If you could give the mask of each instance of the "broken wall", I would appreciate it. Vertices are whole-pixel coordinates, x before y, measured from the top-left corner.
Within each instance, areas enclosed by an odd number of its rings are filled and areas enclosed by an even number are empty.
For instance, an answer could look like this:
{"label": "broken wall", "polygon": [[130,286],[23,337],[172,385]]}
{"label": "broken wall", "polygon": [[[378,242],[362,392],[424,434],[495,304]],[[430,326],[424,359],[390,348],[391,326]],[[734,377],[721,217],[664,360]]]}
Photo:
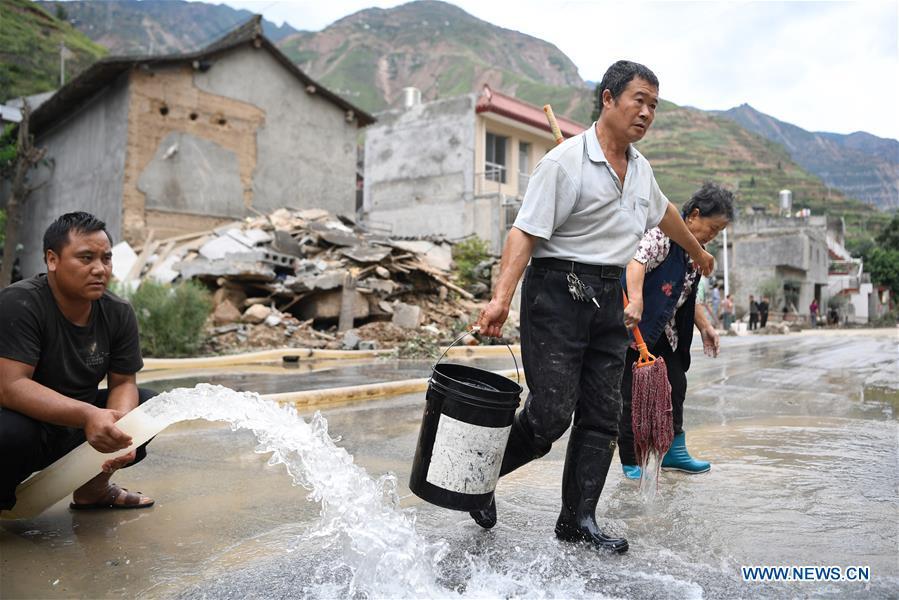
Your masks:
{"label": "broken wall", "polygon": [[[257,131],[266,118],[264,111],[254,105],[224,96],[207,93],[194,85],[194,69],[187,65],[152,69],[137,69],[131,72],[127,154],[123,191],[125,236],[132,244],[145,240],[148,229],[157,223],[165,223],[165,213],[201,216],[184,222],[183,233],[198,225],[208,227],[225,220],[244,217],[253,199],[252,180],[257,164]],[[165,236],[179,232],[166,227]]]}
{"label": "broken wall", "polygon": [[122,236],[122,208],[121,199],[125,154],[129,93],[126,74],[52,128],[37,137],[34,145],[47,148],[47,156],[54,166],[36,169],[31,178],[32,185],[49,182],[31,194],[25,207],[20,238],[25,250],[20,258],[23,278],[46,271],[42,254],[43,233],[49,224],[62,214],[74,211],[87,211],[106,222],[108,230],[116,242]]}
{"label": "broken wall", "polygon": [[270,211],[280,207],[321,207],[337,213],[354,213],[355,207],[357,120],[348,120],[345,110],[312,92],[265,49],[246,45],[211,58],[207,71],[186,66],[134,70],[131,77],[132,99],[129,114],[128,157],[125,180],[125,223],[129,241],[141,242],[151,227],[163,237],[212,227],[223,222]]}
{"label": "broken wall", "polygon": [[475,95],[467,95],[415,106],[405,111],[388,111],[377,115],[379,122],[367,128],[365,148],[365,185],[363,207],[368,219],[375,223],[390,225],[393,235],[402,236],[437,234],[453,238],[461,238],[476,232],[478,222],[473,205],[475,145]]}

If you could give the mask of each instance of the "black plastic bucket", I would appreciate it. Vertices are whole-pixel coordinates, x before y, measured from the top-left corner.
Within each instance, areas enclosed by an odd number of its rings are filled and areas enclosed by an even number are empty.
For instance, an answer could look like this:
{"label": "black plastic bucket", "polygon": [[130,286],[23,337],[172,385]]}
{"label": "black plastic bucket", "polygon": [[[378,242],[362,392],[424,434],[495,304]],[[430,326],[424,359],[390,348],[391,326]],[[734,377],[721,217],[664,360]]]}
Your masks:
{"label": "black plastic bucket", "polygon": [[433,369],[426,395],[426,403],[410,479],[410,489],[419,497],[435,505],[454,510],[469,511],[485,509],[489,506],[498,478],[503,455],[522,390],[519,384],[501,375],[475,367],[438,362]]}

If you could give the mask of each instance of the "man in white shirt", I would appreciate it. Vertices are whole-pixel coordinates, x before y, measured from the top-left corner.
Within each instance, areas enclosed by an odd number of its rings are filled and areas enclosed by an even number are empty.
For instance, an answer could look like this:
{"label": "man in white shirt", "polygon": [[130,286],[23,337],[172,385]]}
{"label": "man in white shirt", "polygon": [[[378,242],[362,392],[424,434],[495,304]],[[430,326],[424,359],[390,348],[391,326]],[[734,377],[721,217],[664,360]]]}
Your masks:
{"label": "man in white shirt", "polygon": [[[595,522],[595,510],[615,450],[621,406],[620,385],[628,338],[624,322],[620,277],[647,229],[657,226],[685,249],[706,275],[712,271],[713,260],[687,229],[679,213],[658,188],[648,161],[631,145],[643,138],[653,121],[658,100],[658,79],[647,67],[628,61],[618,61],[609,68],[600,84],[602,102],[599,119],[589,129],[557,146],[540,161],[531,177],[523,203],[503,251],[500,276],[493,297],[478,319],[482,334],[499,337],[518,281],[524,272],[521,307],[522,357],[530,395],[514,422],[501,467],[501,476],[547,453],[574,420],[564,468],[561,511],[554,533],[564,541],[586,541],[597,547],[622,553],[628,550],[627,540],[604,535]],[[478,524],[488,529],[496,523],[495,502],[489,509],[470,513]]]}

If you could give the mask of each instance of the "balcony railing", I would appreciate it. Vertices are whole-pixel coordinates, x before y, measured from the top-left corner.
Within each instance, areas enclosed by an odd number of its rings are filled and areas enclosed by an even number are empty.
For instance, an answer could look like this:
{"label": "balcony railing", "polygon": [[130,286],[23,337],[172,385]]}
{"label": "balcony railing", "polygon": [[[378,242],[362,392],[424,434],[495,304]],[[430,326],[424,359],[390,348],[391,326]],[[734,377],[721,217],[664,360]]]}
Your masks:
{"label": "balcony railing", "polygon": [[485,162],[485,179],[501,183],[506,183],[507,177],[507,169],[504,165],[496,163]]}

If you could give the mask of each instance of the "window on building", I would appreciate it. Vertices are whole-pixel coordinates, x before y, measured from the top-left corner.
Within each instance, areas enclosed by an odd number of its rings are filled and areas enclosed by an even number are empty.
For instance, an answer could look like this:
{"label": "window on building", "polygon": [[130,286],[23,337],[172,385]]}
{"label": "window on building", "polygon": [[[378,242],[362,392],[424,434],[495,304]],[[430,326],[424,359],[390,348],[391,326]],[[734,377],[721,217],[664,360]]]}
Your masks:
{"label": "window on building", "polygon": [[518,185],[519,193],[523,194],[527,186],[531,170],[530,163],[530,152],[531,146],[529,143],[519,142],[518,163],[519,180]]}
{"label": "window on building", "polygon": [[485,179],[502,183],[506,183],[507,179],[507,171],[506,150],[508,142],[508,138],[487,132],[486,136]]}

